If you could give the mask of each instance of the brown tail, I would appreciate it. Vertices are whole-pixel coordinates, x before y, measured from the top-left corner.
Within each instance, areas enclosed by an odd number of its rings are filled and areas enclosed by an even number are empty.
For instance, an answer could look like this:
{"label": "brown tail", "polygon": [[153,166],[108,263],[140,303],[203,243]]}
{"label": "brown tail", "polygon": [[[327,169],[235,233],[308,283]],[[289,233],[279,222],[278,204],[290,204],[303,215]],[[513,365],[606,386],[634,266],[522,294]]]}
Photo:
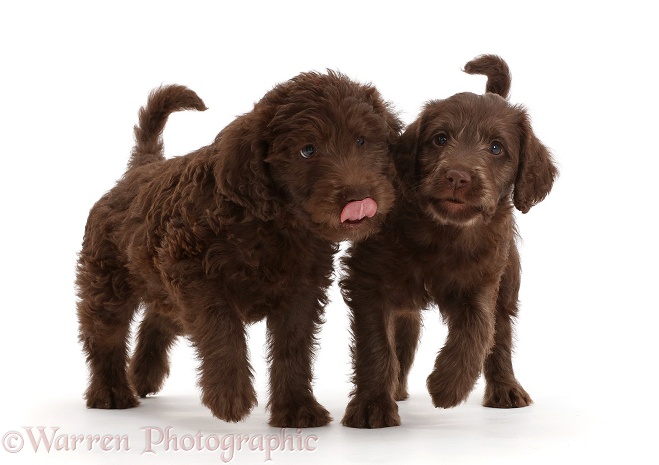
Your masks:
{"label": "brown tail", "polygon": [[198,97],[196,93],[184,86],[178,85],[167,85],[156,89],[150,93],[146,106],[142,107],[139,112],[139,122],[134,129],[136,144],[133,150],[128,166],[129,170],[133,168],[154,162],[164,160],[162,134],[167,118],[172,112],[190,109],[195,109],[202,112],[207,109],[203,101]]}
{"label": "brown tail", "polygon": [[511,75],[508,66],[504,60],[495,55],[482,55],[470,61],[465,65],[464,72],[471,74],[480,74],[488,76],[486,87],[486,92],[495,93],[507,99],[510,90],[511,82]]}

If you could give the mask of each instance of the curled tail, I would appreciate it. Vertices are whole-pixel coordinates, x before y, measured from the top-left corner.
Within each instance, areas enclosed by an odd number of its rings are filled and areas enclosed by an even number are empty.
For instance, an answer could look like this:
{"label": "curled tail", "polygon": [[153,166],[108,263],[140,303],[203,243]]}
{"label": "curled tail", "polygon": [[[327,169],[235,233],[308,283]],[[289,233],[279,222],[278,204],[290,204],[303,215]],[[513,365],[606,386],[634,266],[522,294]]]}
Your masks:
{"label": "curled tail", "polygon": [[164,160],[162,134],[167,118],[172,112],[190,109],[202,111],[207,109],[203,101],[198,97],[196,93],[184,86],[178,85],[168,85],[155,89],[150,94],[146,105],[139,110],[139,121],[134,130],[136,144],[133,150],[128,166],[129,170],[133,168],[154,162]]}
{"label": "curled tail", "polygon": [[470,61],[464,66],[464,72],[471,74],[481,74],[487,76],[486,92],[495,93],[507,99],[510,90],[511,82],[511,75],[508,66],[504,60],[495,55],[482,55]]}

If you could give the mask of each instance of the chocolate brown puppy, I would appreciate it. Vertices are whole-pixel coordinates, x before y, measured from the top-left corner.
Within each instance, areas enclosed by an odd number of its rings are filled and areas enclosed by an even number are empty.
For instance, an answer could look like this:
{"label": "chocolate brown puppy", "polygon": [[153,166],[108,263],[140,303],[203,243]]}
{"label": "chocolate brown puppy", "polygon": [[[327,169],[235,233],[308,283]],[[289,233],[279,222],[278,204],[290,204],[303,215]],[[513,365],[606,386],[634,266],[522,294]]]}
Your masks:
{"label": "chocolate brown puppy", "polygon": [[[189,336],[200,358],[199,379],[202,401],[217,418],[234,422],[242,420],[257,403],[245,332],[246,325],[266,317],[270,367],[270,425],[282,427],[311,427],[329,424],[331,417],[312,394],[312,359],[339,240],[360,240],[377,231],[394,202],[392,148],[402,129],[400,121],[374,87],[357,83],[331,70],[328,74],[304,73],[272,89],[248,112],[229,124],[211,144],[182,157],[164,159],[161,133],[170,112],[185,109],[205,110],[205,105],[193,91],[181,86],[165,86],[152,93],[135,129],[136,143],[124,177],[94,205],[89,215],[77,269],[79,332],[91,374],[85,397],[89,408],[120,409],[138,406],[138,398],[159,391],[169,371],[168,350],[179,335]],[[131,360],[126,347],[130,323],[140,306],[145,311]]]}
{"label": "chocolate brown puppy", "polygon": [[351,247],[344,259],[346,273],[340,284],[352,314],[354,373],[354,389],[342,423],[349,427],[372,428],[400,425],[396,401],[407,398],[407,377],[412,364],[420,333],[420,310],[436,303],[448,327],[447,340],[437,357],[434,369],[426,381],[435,407],[450,408],[466,400],[480,374],[484,372],[486,383],[484,406],[501,408],[522,407],[531,404],[531,398],[516,380],[511,363],[513,319],[517,314],[520,267],[513,207],[525,213],[549,193],[557,173],[549,152],[534,134],[526,110],[506,101],[510,86],[510,75],[506,62],[495,56],[485,55],[466,64],[466,73],[488,75],[485,95],[462,93],[446,99],[428,102],[419,116],[403,133],[397,157],[403,190],[384,228],[377,234]]}

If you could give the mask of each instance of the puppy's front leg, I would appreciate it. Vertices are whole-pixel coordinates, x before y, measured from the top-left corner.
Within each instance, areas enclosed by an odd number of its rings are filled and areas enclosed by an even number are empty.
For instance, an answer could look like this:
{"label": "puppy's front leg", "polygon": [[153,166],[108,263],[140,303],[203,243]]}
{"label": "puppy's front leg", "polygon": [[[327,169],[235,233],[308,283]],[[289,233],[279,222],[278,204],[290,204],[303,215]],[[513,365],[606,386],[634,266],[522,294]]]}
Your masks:
{"label": "puppy's front leg", "polygon": [[398,385],[398,379],[400,368],[395,348],[394,323],[394,314],[390,309],[378,307],[375,303],[380,299],[365,299],[360,302],[354,298],[350,304],[352,311],[352,330],[354,337],[352,350],[354,370],[353,380],[355,387],[341,423],[345,426],[357,428],[378,428],[401,425],[397,405],[394,399],[395,389]]}
{"label": "puppy's front leg", "polygon": [[446,298],[440,301],[440,309],[447,321],[449,330],[446,342],[437,357],[433,371],[426,381],[434,406],[440,408],[448,408],[453,407],[466,400],[482,370],[484,361],[494,342],[495,307],[497,290],[495,285],[473,293],[456,293],[454,298]]}
{"label": "puppy's front leg", "polygon": [[278,427],[302,428],[324,426],[330,423],[332,419],[328,411],[318,403],[313,394],[311,385],[313,376],[312,371],[313,350],[315,346],[315,339],[321,320],[322,309],[317,299],[310,301],[309,295],[301,299],[293,299],[286,307],[271,313],[267,318],[267,325],[269,345],[270,373],[270,397],[269,406],[271,414],[269,425]]}
{"label": "puppy's front leg", "polygon": [[212,411],[213,415],[225,421],[238,422],[245,418],[257,403],[256,394],[252,383],[253,374],[249,363],[244,324],[237,313],[231,309],[217,306],[198,313],[192,330],[191,338],[196,348],[201,361],[199,382],[202,392],[202,402]]}

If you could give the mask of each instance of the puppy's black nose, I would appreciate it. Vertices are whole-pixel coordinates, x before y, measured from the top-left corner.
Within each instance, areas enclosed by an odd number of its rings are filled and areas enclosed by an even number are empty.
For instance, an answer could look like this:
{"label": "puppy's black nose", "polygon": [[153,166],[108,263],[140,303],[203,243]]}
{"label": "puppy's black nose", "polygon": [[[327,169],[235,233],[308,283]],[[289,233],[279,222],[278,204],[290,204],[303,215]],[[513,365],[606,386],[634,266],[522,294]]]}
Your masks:
{"label": "puppy's black nose", "polygon": [[453,170],[448,170],[446,174],[446,178],[452,186],[456,189],[461,187],[469,183],[471,179],[470,175],[465,171],[457,170],[451,169]]}

